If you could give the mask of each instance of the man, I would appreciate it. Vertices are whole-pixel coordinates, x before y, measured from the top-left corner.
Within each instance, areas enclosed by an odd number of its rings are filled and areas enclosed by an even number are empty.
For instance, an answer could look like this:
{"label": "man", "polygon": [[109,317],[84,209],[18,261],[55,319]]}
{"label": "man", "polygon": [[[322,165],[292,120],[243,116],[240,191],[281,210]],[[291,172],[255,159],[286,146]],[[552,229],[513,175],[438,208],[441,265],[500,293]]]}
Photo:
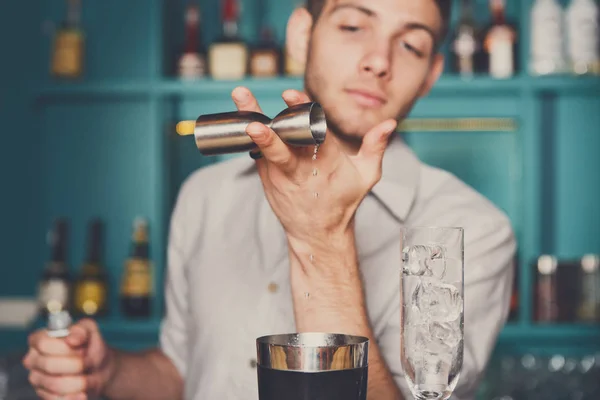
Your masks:
{"label": "man", "polygon": [[[183,184],[173,213],[169,240],[166,297],[167,311],[160,335],[161,348],[136,355],[107,348],[93,321],[79,321],[66,340],[51,339],[42,331],[33,333],[24,363],[31,371],[29,379],[43,399],[83,399],[87,393],[101,394],[111,399],[256,399],[255,338],[274,333],[316,331],[355,334],[369,337],[369,400],[409,399],[400,362],[399,305],[400,227],[414,225],[461,226],[465,228],[465,343],[463,368],[456,394],[460,399],[472,399],[498,333],[507,316],[515,244],[508,219],[488,201],[448,173],[422,164],[400,139],[392,136],[397,120],[406,116],[416,100],[427,93],[443,70],[443,58],[436,52],[448,26],[449,0],[311,0],[306,8],[295,10],[288,23],[287,46],[293,57],[306,64],[305,93],[287,91],[282,95],[288,105],[314,100],[322,104],[328,117],[329,135],[313,161],[313,149],[294,149],[284,145],[274,133],[259,123],[248,125],[247,132],[260,149],[249,158],[241,158],[197,171]],[[231,94],[238,110],[261,110],[250,91],[239,87]]]}

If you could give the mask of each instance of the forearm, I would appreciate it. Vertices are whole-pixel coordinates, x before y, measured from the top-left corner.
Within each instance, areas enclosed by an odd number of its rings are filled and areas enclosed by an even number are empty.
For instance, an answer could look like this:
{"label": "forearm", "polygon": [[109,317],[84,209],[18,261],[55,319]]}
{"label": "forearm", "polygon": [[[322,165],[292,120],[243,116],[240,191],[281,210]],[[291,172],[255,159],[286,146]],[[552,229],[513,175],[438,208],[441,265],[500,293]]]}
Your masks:
{"label": "forearm", "polygon": [[173,400],[182,398],[183,390],[183,381],[179,373],[173,364],[159,349],[141,353],[129,353],[112,350],[112,375],[102,395],[112,400],[157,400],[164,399]]}
{"label": "forearm", "polygon": [[381,354],[369,321],[355,247],[354,235],[351,231],[339,236],[331,237],[324,241],[315,241],[311,243],[300,243],[290,240],[290,253],[292,292],[297,332],[332,332],[363,336],[369,338],[369,375],[368,386],[369,400],[401,400],[402,396]]}

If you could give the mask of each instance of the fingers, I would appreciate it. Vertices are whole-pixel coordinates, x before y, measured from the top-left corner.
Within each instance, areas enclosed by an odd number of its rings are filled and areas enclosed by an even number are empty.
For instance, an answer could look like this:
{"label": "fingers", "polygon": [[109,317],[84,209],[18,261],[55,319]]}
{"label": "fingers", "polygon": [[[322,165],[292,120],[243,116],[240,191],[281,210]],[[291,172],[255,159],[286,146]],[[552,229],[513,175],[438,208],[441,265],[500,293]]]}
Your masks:
{"label": "fingers", "polygon": [[381,161],[389,139],[391,135],[395,130],[397,126],[397,121],[389,119],[379,124],[373,128],[364,136],[362,144],[357,155],[359,157],[367,159],[373,159]]}
{"label": "fingers", "polygon": [[88,398],[86,394],[82,393],[75,394],[69,395],[58,395],[50,392],[42,388],[38,388],[40,389],[36,389],[36,394],[43,400],[87,400]]}
{"label": "fingers", "polygon": [[29,347],[36,350],[41,354],[51,356],[78,356],[83,354],[80,349],[73,349],[63,338],[53,338],[48,336],[45,330],[41,330],[32,334],[29,338]]}
{"label": "fingers", "polygon": [[309,97],[305,93],[295,90],[287,90],[281,95],[286,104],[290,107],[299,104],[306,103],[311,101]]}
{"label": "fingers", "polygon": [[295,170],[296,158],[291,149],[269,128],[263,124],[255,122],[252,122],[246,129],[247,134],[248,134],[257,146],[262,155],[271,163],[276,165],[285,172],[291,172]]}
{"label": "fingers", "polygon": [[28,354],[24,363],[25,367],[30,370],[36,370],[48,375],[75,375],[84,373],[85,367],[84,362],[82,357],[52,356],[43,355],[35,350],[31,350]]}
{"label": "fingers", "polygon": [[97,332],[98,328],[96,324],[93,320],[88,319],[84,319],[73,325],[70,329],[69,336],[64,339],[70,346],[75,347],[79,347],[87,345],[93,333]]}
{"label": "fingers", "polygon": [[389,140],[397,126],[397,121],[393,120],[386,120],[373,128],[364,136],[362,144],[355,158],[355,162],[365,179],[371,186],[375,185],[381,176],[383,156]]}
{"label": "fingers", "polygon": [[240,86],[235,88],[232,93],[232,98],[235,104],[239,111],[252,111],[262,113],[262,111],[256,99],[248,89]]}
{"label": "fingers", "polygon": [[53,376],[45,374],[39,371],[32,371],[29,376],[29,381],[33,387],[44,395],[49,399],[78,398],[77,395],[86,393],[87,389],[86,378],[84,375],[72,376]]}

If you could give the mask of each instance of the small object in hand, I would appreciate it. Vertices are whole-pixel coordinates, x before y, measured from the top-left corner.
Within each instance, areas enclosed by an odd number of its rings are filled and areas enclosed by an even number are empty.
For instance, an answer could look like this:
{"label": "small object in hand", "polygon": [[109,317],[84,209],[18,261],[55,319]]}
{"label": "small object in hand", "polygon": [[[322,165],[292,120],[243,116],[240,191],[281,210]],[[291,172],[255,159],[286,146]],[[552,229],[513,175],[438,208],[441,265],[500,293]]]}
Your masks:
{"label": "small object in hand", "polygon": [[71,315],[65,310],[49,314],[48,321],[47,332],[50,337],[60,338],[65,337],[69,335],[69,328],[72,322]]}

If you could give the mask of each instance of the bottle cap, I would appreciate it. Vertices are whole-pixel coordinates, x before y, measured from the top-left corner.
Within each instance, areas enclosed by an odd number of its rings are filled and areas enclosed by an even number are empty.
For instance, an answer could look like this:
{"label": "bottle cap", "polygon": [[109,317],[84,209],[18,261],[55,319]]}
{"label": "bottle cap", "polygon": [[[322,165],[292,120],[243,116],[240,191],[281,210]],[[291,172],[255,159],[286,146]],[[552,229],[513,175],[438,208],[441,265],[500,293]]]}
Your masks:
{"label": "bottle cap", "polygon": [[70,314],[67,311],[63,310],[58,312],[52,313],[48,316],[48,335],[52,337],[63,337],[68,336],[69,331],[68,330],[72,322]]}

